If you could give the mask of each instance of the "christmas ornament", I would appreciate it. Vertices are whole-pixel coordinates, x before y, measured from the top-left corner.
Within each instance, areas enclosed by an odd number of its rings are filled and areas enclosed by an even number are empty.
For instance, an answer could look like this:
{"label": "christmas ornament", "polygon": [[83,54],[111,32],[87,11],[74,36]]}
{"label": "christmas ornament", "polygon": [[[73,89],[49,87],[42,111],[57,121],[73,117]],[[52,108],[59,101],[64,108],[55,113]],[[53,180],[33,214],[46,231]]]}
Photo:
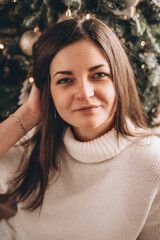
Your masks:
{"label": "christmas ornament", "polygon": [[116,10],[112,12],[116,15],[123,15],[130,18],[133,18],[134,15],[136,10],[136,6],[139,4],[140,0],[126,0],[126,9],[125,9],[121,11],[117,10]]}
{"label": "christmas ornament", "polygon": [[66,12],[66,17],[71,17],[72,15],[70,8],[70,5],[68,5],[68,8]]}
{"label": "christmas ornament", "polygon": [[57,22],[59,22],[69,19],[67,18],[72,18],[72,13],[70,8],[70,4],[68,4],[68,7],[66,13],[65,11],[65,16],[64,14],[60,16]]}
{"label": "christmas ornament", "polygon": [[32,56],[32,49],[34,44],[40,35],[41,34],[38,28],[33,29],[35,30],[29,30],[24,33],[23,34],[20,39],[20,40],[19,44],[21,49],[23,52],[24,53],[28,56]]}

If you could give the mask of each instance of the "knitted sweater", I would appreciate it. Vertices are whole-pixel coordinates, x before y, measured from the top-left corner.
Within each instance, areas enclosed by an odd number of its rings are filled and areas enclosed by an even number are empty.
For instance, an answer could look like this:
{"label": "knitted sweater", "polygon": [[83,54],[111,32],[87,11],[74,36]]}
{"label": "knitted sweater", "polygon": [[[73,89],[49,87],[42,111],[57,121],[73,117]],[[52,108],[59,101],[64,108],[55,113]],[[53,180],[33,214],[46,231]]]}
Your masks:
{"label": "knitted sweater", "polygon": [[[41,212],[37,210],[30,212],[21,209],[19,205],[17,215],[8,221],[4,220],[0,222],[0,240],[9,240],[13,239],[20,240],[137,240],[156,240],[160,239],[160,139],[153,137],[143,138],[138,144],[133,137],[132,141],[120,136],[118,143],[114,129],[102,136],[94,140],[87,142],[80,142],[74,139],[71,129],[67,129],[64,138],[64,144],[58,156],[61,166],[61,170],[57,179],[51,179],[46,192],[44,201]],[[4,193],[7,189],[7,181],[12,175],[15,170],[16,163],[20,157],[20,151],[11,149],[0,161],[0,191]]]}

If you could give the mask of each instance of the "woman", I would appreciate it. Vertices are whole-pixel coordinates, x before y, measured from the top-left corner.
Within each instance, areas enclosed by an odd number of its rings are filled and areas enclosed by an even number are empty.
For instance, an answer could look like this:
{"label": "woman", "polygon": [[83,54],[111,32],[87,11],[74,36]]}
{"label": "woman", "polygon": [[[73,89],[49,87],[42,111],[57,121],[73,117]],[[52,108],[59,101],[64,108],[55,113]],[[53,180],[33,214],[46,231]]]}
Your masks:
{"label": "woman", "polygon": [[[143,240],[160,239],[160,160],[159,139],[153,136],[144,137],[146,125],[141,109],[136,89],[133,72],[125,52],[114,33],[102,22],[96,19],[84,20],[68,19],[48,28],[40,37],[34,46],[33,56],[34,60],[33,70],[36,88],[35,86],[29,99],[8,121],[3,123],[10,126],[17,123],[17,136],[4,146],[5,151],[27,131],[40,122],[36,135],[28,142],[29,154],[20,162],[21,155],[23,156],[23,146],[9,150],[1,159],[1,191],[6,192],[12,181],[12,194],[16,197],[18,205],[18,213],[7,222],[3,221],[0,225],[3,239],[30,239],[46,240],[57,239],[80,239],[91,240],[96,239],[113,240]],[[15,179],[15,172],[19,172]],[[37,87],[40,91],[40,97],[38,92]]]}

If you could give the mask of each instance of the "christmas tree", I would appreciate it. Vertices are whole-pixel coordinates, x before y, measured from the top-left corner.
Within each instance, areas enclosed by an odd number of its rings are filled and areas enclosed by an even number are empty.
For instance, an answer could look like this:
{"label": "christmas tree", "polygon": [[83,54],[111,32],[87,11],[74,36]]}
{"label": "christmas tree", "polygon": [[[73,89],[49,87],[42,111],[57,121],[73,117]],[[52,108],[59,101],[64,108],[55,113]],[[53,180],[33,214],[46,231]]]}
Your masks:
{"label": "christmas tree", "polygon": [[77,16],[89,18],[90,15],[107,21],[111,28],[115,31],[117,35],[129,54],[137,81],[137,86],[144,109],[149,118],[149,123],[153,125],[160,125],[160,46],[160,0],[93,0],[5,0],[0,0],[0,74],[1,78],[0,83],[0,121],[7,117],[8,112],[11,113],[21,104],[27,99],[33,80],[31,71],[32,67],[32,48],[33,44],[44,29],[51,24],[66,16]]}

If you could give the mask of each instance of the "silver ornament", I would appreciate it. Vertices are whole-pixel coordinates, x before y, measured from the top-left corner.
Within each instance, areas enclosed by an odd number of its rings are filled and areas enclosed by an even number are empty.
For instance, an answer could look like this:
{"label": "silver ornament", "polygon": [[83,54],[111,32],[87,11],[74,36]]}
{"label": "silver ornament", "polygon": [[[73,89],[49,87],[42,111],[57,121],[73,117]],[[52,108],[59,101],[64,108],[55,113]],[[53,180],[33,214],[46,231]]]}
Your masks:
{"label": "silver ornament", "polygon": [[34,44],[40,35],[40,32],[39,31],[29,30],[25,32],[24,32],[20,39],[20,40],[19,44],[21,49],[23,52],[24,53],[28,56],[32,56],[32,49]]}

